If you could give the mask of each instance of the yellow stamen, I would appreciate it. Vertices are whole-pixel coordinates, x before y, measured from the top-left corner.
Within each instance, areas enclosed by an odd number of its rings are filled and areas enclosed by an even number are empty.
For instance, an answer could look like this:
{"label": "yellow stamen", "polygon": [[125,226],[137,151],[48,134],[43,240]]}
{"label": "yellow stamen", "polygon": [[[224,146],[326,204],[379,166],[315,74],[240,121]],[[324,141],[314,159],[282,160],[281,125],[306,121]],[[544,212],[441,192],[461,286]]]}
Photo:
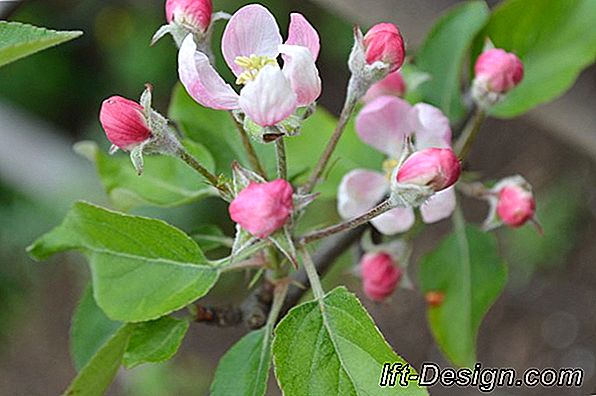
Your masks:
{"label": "yellow stamen", "polygon": [[388,159],[383,162],[382,167],[386,174],[386,178],[391,181],[391,177],[394,169],[398,164],[398,161],[394,159]]}
{"label": "yellow stamen", "polygon": [[265,56],[258,56],[253,54],[249,56],[240,56],[235,58],[235,63],[246,70],[237,77],[236,84],[245,84],[255,79],[261,69],[268,65],[277,65],[277,61],[275,59]]}

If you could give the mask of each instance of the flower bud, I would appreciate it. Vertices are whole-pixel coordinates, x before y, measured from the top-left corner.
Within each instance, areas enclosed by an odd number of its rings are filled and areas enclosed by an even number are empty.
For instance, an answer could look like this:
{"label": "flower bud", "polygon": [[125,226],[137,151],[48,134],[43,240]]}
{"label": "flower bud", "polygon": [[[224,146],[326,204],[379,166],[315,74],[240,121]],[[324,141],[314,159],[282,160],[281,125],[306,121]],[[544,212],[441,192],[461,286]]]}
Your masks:
{"label": "flower bud", "polygon": [[401,73],[401,72],[397,70],[388,74],[385,78],[371,86],[366,93],[362,100],[367,103],[380,96],[393,96],[402,97],[405,93],[406,89],[406,85]]}
{"label": "flower bud", "polygon": [[363,256],[360,263],[363,283],[363,289],[367,297],[374,301],[382,302],[393,293],[402,276],[401,269],[395,265],[394,261],[389,253],[381,252],[368,253]]}
{"label": "flower bud", "polygon": [[108,139],[113,145],[125,151],[129,151],[136,146],[150,138],[152,134],[144,115],[144,108],[138,103],[120,96],[113,96],[103,101],[100,112],[100,121]]}
{"label": "flower bud", "polygon": [[484,82],[488,91],[503,94],[508,92],[520,83],[524,74],[523,64],[515,54],[506,52],[502,49],[491,49],[482,53],[478,58],[475,65],[475,79]]}
{"label": "flower bud", "polygon": [[405,56],[405,49],[403,39],[399,30],[394,24],[388,23],[379,23],[371,28],[364,37],[363,42],[365,50],[365,56],[367,64],[372,64],[379,61],[388,64],[390,72],[397,70],[402,66]]}
{"label": "flower bud", "polygon": [[397,183],[410,184],[429,187],[436,192],[440,191],[452,185],[458,180],[461,170],[460,163],[453,150],[446,148],[429,148],[414,153],[404,161],[397,172]]}
{"label": "flower bud", "polygon": [[283,227],[293,211],[293,190],[291,184],[281,178],[274,181],[263,183],[250,182],[248,186],[239,193],[229,206],[229,211],[231,219],[237,223],[244,229],[259,238],[266,238],[273,233]]}
{"label": "flower bud", "polygon": [[212,4],[211,0],[166,0],[166,18],[168,23],[175,22],[200,32],[206,32],[211,22],[212,12]]}
{"label": "flower bud", "polygon": [[518,227],[524,224],[529,220],[533,218],[535,213],[535,201],[531,192],[518,185],[510,185],[502,188],[498,193],[498,200],[496,210],[499,217],[503,222],[505,224],[512,227]]}

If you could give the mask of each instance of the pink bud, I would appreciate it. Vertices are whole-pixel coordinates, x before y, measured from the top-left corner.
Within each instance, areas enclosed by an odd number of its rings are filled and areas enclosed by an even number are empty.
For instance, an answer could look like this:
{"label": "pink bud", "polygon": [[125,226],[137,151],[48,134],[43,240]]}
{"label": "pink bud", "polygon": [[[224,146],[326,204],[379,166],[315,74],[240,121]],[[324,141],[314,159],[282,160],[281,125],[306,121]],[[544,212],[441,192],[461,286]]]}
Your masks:
{"label": "pink bud", "polygon": [[212,15],[212,4],[211,0],[166,0],[166,18],[168,23],[175,21],[182,24],[186,24],[197,29],[202,32],[205,32],[208,28],[210,24]]}
{"label": "pink bud", "polygon": [[388,253],[380,252],[378,253],[368,253],[363,256],[360,263],[361,267],[361,273],[363,281],[363,288],[366,296],[372,300],[381,302],[392,294],[402,276],[400,268],[396,266],[391,256]]}
{"label": "pink bud", "polygon": [[398,69],[403,65],[405,54],[404,41],[398,28],[394,25],[390,23],[379,23],[371,28],[364,37],[363,41],[365,49],[366,62],[369,64],[379,61],[389,64],[390,68],[390,72]]}
{"label": "pink bud", "polygon": [[251,182],[248,187],[242,190],[232,202],[229,207],[229,212],[232,220],[239,224],[243,229],[260,238],[265,238],[273,233],[283,227],[293,210],[292,186],[286,181],[282,179],[278,179],[274,181],[263,183],[257,183]]}
{"label": "pink bud", "polygon": [[123,150],[128,150],[132,147],[150,138],[152,135],[143,114],[144,108],[138,103],[120,96],[113,96],[103,101],[99,118],[108,139],[112,144]]}
{"label": "pink bud", "polygon": [[446,148],[429,148],[414,153],[402,164],[397,174],[397,182],[430,187],[437,192],[451,186],[458,180],[461,170],[460,163],[453,150]]}
{"label": "pink bud", "polygon": [[530,219],[534,217],[535,211],[535,201],[531,192],[517,185],[511,185],[502,188],[498,194],[498,200],[496,210],[503,223],[512,227],[518,227],[522,225]]}
{"label": "pink bud", "polygon": [[393,96],[402,97],[405,93],[406,89],[406,85],[401,73],[401,72],[396,70],[396,71],[390,73],[383,79],[370,87],[362,100],[367,103],[380,96]]}
{"label": "pink bud", "polygon": [[475,65],[475,75],[476,79],[482,79],[487,82],[489,91],[500,93],[505,93],[509,91],[519,84],[523,78],[524,72],[523,64],[515,54],[506,52],[502,49],[491,49],[482,53],[478,58]]}

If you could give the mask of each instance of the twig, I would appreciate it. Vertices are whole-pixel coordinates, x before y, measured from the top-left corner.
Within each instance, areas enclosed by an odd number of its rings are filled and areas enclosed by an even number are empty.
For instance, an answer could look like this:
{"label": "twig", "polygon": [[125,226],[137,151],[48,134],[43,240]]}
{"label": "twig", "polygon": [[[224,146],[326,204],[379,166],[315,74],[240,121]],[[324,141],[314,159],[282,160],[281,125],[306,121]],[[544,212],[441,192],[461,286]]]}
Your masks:
{"label": "twig", "polygon": [[242,143],[247,155],[249,161],[254,171],[267,180],[267,175],[249,138],[243,126],[234,116],[231,112],[229,113],[233,120],[241,138]]}

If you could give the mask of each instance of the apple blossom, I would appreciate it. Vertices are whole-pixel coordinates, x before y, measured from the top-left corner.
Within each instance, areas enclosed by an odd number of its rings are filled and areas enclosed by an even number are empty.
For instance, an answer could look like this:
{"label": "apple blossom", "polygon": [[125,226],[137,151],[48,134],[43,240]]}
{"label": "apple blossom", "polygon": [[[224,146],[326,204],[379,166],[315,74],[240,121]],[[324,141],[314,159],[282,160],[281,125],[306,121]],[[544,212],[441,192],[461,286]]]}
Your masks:
{"label": "apple blossom", "polygon": [[385,252],[376,252],[364,254],[360,262],[360,266],[364,292],[368,298],[374,301],[381,302],[390,296],[394,291],[402,277],[402,271],[395,263],[391,255]]}
{"label": "apple blossom", "polygon": [[192,30],[203,32],[207,31],[211,22],[212,10],[212,4],[211,0],[167,0],[165,5],[166,15],[166,19],[169,24],[174,22],[188,27]]}
{"label": "apple blossom", "polygon": [[459,161],[455,153],[449,148],[429,148],[414,153],[406,159],[397,172],[397,179],[398,183],[407,184],[413,184],[421,186],[427,186],[438,192],[453,185],[458,180],[461,170]]}
{"label": "apple blossom", "polygon": [[[301,14],[295,13],[291,14],[288,39],[284,44],[274,17],[264,6],[252,4],[241,8],[233,15],[225,29],[222,40],[222,53],[228,65],[237,78],[236,83],[243,86],[239,94],[220,76],[211,64],[207,55],[199,50],[191,34],[184,39],[179,54],[179,77],[188,92],[200,105],[221,110],[239,110],[246,114],[253,122],[263,127],[270,127],[284,120],[294,113],[298,107],[310,106],[321,93],[321,81],[315,63],[320,47],[318,33]],[[277,58],[281,54],[284,60],[283,69],[278,65]]]}
{"label": "apple blossom", "polygon": [[113,96],[103,101],[100,112],[100,121],[108,139],[113,145],[125,151],[129,151],[136,146],[151,138],[152,134],[144,114],[144,108],[137,102],[118,96]]}
{"label": "apple blossom", "polygon": [[475,64],[475,77],[472,84],[472,96],[479,106],[486,108],[491,106],[500,102],[509,91],[515,87],[522,81],[524,74],[524,70],[523,63],[515,54],[507,52],[502,49],[494,48],[483,52],[478,58]]}
{"label": "apple blossom", "polygon": [[484,228],[488,230],[504,224],[511,227],[520,227],[528,221],[532,220],[541,232],[541,229],[535,218],[536,205],[531,186],[522,176],[517,175],[504,178],[483,194],[489,203],[489,213],[484,223]]}
{"label": "apple blossom", "polygon": [[365,50],[365,56],[367,64],[372,64],[376,62],[381,62],[387,64],[390,72],[393,72],[401,67],[405,58],[405,49],[403,39],[399,30],[394,24],[388,23],[379,23],[372,27],[365,35],[363,39],[363,43]]}

